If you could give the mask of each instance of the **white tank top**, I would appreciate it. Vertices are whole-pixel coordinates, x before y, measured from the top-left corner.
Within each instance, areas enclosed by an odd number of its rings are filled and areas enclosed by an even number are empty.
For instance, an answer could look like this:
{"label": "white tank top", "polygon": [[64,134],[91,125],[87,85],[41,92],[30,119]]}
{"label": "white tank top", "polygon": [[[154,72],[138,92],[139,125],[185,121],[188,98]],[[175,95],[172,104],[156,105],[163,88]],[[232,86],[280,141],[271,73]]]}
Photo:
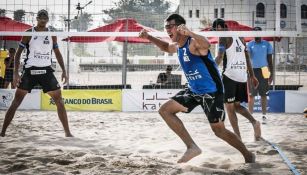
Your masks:
{"label": "white tank top", "polygon": [[226,51],[227,63],[225,68],[224,66],[224,72],[223,74],[227,76],[229,78],[235,81],[240,82],[246,82],[247,80],[247,69],[245,53],[245,47],[241,41],[238,37],[233,37],[232,40],[233,40],[232,44]]}
{"label": "white tank top", "polygon": [[[34,36],[35,35],[31,36],[31,39],[28,44],[27,51],[27,55],[25,61],[25,68],[29,68],[33,66],[38,67],[44,67],[51,66],[52,58],[53,41],[51,36]],[[35,32],[35,30],[33,26],[32,28],[32,32]]]}

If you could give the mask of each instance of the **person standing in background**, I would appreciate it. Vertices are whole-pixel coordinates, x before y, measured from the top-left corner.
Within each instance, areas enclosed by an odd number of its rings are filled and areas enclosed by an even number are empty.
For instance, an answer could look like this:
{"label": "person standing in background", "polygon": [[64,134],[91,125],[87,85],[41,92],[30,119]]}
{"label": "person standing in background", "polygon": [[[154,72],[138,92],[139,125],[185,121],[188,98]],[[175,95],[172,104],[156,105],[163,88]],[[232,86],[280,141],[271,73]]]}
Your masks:
{"label": "person standing in background", "polygon": [[11,84],[11,89],[15,89],[15,87],[13,83],[13,79],[14,63],[14,58],[16,50],[15,48],[10,48],[9,51],[9,57],[5,58],[4,62],[5,64],[5,72],[4,83],[4,87],[5,89],[8,88],[9,84]]}
{"label": "person standing in background", "polygon": [[[250,57],[252,61],[252,65],[254,73],[256,77],[259,82],[258,88],[254,88],[251,84],[251,82],[249,82],[249,91],[250,89],[249,98],[249,102],[248,104],[250,113],[252,114],[254,109],[254,97],[258,95],[258,93],[261,97],[262,117],[264,124],[267,117],[266,115],[267,111],[267,97],[269,94],[269,87],[272,82],[273,78],[273,63],[272,59],[273,49],[272,45],[267,41],[261,39],[261,37],[255,37],[255,39],[247,44],[247,49],[250,55]],[[255,26],[254,31],[260,31],[263,30],[259,27],[256,27]]]}

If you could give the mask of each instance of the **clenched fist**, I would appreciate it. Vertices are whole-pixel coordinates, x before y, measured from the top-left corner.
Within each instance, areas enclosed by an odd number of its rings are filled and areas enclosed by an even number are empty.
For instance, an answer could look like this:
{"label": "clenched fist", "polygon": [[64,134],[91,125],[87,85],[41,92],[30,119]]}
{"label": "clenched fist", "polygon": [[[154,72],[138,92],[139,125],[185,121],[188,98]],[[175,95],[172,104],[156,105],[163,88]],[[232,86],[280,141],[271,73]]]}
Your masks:
{"label": "clenched fist", "polygon": [[147,31],[144,29],[140,31],[139,36],[139,37],[144,39],[148,39],[149,35]]}
{"label": "clenched fist", "polygon": [[190,36],[191,32],[185,25],[186,24],[182,24],[178,26],[177,29],[177,30],[181,35]]}

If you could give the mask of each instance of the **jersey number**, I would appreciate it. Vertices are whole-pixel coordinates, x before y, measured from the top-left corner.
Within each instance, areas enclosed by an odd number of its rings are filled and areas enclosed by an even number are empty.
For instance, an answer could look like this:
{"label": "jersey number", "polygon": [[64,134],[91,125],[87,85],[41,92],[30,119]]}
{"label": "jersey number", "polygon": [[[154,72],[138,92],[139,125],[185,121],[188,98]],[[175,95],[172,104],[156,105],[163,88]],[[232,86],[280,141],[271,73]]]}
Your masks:
{"label": "jersey number", "polygon": [[184,53],[183,56],[185,62],[186,62],[190,61],[189,57],[186,53],[186,48],[183,48]]}
{"label": "jersey number", "polygon": [[238,42],[238,40],[236,40],[237,45],[236,48],[236,52],[242,52],[242,49]]}

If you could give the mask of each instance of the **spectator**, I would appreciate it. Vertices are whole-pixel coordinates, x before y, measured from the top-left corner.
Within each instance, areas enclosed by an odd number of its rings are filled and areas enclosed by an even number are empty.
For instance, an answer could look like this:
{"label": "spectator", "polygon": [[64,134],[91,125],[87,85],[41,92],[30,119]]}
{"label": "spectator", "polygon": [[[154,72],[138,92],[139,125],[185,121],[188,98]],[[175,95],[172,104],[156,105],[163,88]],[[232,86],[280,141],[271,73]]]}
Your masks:
{"label": "spectator", "polygon": [[9,51],[9,57],[8,57],[4,60],[5,66],[6,67],[5,70],[4,83],[4,87],[5,89],[8,88],[9,84],[11,84],[11,88],[14,89],[15,89],[15,87],[12,82],[13,82],[13,78],[14,62],[14,58],[16,50],[15,48],[10,48]]}
{"label": "spectator", "polygon": [[170,65],[168,65],[166,69],[166,72],[165,73],[161,73],[158,75],[157,82],[158,83],[162,84],[171,83],[170,81],[169,83],[170,79],[170,78],[172,74],[171,75],[172,70],[172,66]]}

